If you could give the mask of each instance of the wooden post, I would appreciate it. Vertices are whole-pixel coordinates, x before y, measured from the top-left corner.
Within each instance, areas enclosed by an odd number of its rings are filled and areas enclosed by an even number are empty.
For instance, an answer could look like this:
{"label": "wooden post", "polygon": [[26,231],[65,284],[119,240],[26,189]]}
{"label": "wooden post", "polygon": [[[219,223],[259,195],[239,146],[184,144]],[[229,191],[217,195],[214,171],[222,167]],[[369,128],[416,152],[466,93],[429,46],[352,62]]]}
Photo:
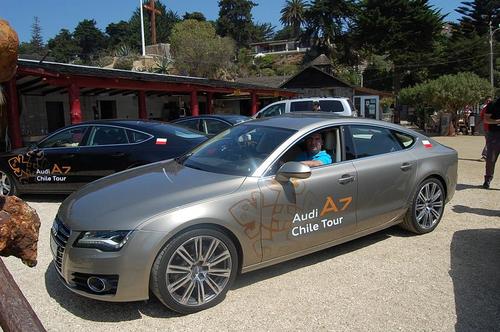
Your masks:
{"label": "wooden post", "polygon": [[152,45],[156,44],[156,15],[161,15],[161,12],[157,9],[155,7],[155,1],[157,0],[149,0],[149,5],[143,5],[143,6],[146,10],[150,11],[151,34],[151,43]]}
{"label": "wooden post", "polygon": [[23,146],[22,141],[20,126],[19,111],[19,106],[17,89],[15,77],[7,83],[7,91],[8,113],[8,129],[11,142],[11,145],[13,149],[19,148]]}
{"label": "wooden post", "polygon": [[80,102],[80,92],[79,88],[75,83],[71,83],[68,89],[69,100],[70,106],[71,124],[77,124],[82,122],[82,116]]}
{"label": "wooden post", "polygon": [[138,114],[140,119],[147,119],[146,100],[146,96],[145,91],[142,91],[142,90],[138,92],[138,102],[139,114]]}
{"label": "wooden post", "polygon": [[258,100],[257,95],[255,92],[252,92],[251,95],[251,114],[252,116],[256,114],[257,112],[257,104]]}
{"label": "wooden post", "polygon": [[45,331],[45,329],[21,291],[17,285],[1,259],[0,260],[0,326],[5,332],[16,331],[28,331],[32,332]]}
{"label": "wooden post", "polygon": [[199,116],[199,108],[197,92],[196,90],[192,90],[191,93],[191,98],[190,102],[191,108],[191,115],[194,116]]}

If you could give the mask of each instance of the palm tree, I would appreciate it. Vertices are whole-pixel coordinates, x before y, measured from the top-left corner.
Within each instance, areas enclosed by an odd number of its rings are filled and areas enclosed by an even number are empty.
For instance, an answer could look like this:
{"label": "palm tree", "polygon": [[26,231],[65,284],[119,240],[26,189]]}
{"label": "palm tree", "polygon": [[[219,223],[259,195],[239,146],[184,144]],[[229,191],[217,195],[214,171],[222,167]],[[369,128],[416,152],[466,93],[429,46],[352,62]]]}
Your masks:
{"label": "palm tree", "polygon": [[301,26],[304,22],[305,18],[305,13],[307,9],[308,5],[302,0],[287,0],[284,8],[280,11],[281,15],[280,22],[286,26],[291,26],[293,30],[293,34],[296,38],[300,35],[301,31]]}

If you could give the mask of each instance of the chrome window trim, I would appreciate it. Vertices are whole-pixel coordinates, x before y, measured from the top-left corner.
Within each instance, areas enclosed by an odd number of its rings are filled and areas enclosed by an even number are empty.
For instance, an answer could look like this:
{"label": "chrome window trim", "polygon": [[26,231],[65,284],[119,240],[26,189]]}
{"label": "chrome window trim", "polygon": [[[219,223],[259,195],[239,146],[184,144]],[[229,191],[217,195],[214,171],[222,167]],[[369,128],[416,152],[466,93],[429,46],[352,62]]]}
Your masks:
{"label": "chrome window trim", "polygon": [[[94,127],[98,126],[105,127],[111,127],[138,132],[144,134],[148,136],[148,138],[140,142],[134,143],[117,144],[95,145],[87,145],[72,147],[60,147],[40,148],[41,149],[47,150],[58,149],[69,149],[92,148],[98,147],[121,146],[128,146],[141,144],[150,140],[154,138],[155,136],[140,130],[130,128],[116,125],[102,124],[81,124],[71,128],[72,129],[80,127]],[[55,132],[54,135],[59,132]],[[89,129],[92,130],[92,128]]]}
{"label": "chrome window trim", "polygon": [[[392,128],[389,126],[379,125],[369,124],[361,123],[363,124],[350,123],[346,123],[345,126],[350,126],[348,127],[354,126],[352,125],[359,126],[379,127],[390,131],[392,135],[392,131],[398,131],[414,138],[415,140],[413,144],[409,147],[407,148],[403,148],[402,146],[401,150],[379,154],[376,155],[363,157],[359,158],[355,158],[349,161],[353,162],[357,160],[363,160],[376,157],[390,155],[394,153],[412,151],[410,150],[415,149],[417,141],[420,140],[420,137],[409,133],[405,131],[394,128]],[[395,136],[395,138],[399,143],[399,141]],[[350,127],[349,129],[350,132]]]}
{"label": "chrome window trim", "polygon": [[[277,148],[254,172],[250,177],[266,178],[274,176],[264,176],[268,169],[276,160],[280,158],[287,149],[298,142],[301,138],[313,132],[336,126],[341,127],[349,127],[354,125],[359,126],[379,127],[391,131],[398,131],[415,138],[415,143],[406,149],[402,148],[401,150],[378,155],[352,159],[353,160],[344,160],[341,162],[336,162],[329,165],[318,166],[313,169],[315,169],[332,166],[346,162],[353,162],[357,160],[389,155],[393,153],[403,152],[407,152],[415,149],[417,145],[417,141],[421,141],[421,137],[403,130],[382,124],[368,124],[349,121],[347,122],[323,124],[317,127],[307,129],[306,133],[302,135],[303,131],[299,131],[290,137]],[[345,144],[343,144],[341,149],[345,150]]]}

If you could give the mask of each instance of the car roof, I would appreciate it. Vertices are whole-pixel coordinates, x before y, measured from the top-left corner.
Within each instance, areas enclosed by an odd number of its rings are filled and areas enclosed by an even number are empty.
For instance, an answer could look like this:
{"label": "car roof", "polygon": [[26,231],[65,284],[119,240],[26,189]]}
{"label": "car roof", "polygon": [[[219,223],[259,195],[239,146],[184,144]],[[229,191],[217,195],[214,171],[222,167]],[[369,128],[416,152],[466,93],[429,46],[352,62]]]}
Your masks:
{"label": "car roof", "polygon": [[[141,131],[146,131],[165,132],[165,130],[169,131],[176,127],[180,127],[177,124],[154,120],[132,119],[106,119],[104,120],[95,120],[87,121],[72,125],[60,129],[64,129],[84,125],[109,125],[120,126]],[[189,130],[201,135],[205,135],[191,129],[182,127],[183,130]]]}
{"label": "car roof", "polygon": [[303,98],[296,98],[284,99],[271,103],[273,104],[283,102],[310,101],[314,101],[333,100],[347,100],[350,98],[344,97],[307,97]]}
{"label": "car roof", "polygon": [[[246,123],[262,126],[266,126],[298,130],[303,130],[309,127],[314,128],[328,125],[359,124],[382,126],[388,127],[396,130],[409,132],[410,130],[401,126],[384,121],[364,118],[359,118],[337,115],[330,112],[293,112],[291,113],[286,113],[280,116],[266,117],[252,120]],[[412,133],[417,134],[416,132],[412,131]]]}
{"label": "car roof", "polygon": [[171,121],[171,123],[175,123],[184,121],[188,119],[204,118],[205,119],[217,119],[228,122],[234,125],[235,124],[245,121],[250,120],[251,118],[247,116],[234,114],[202,114],[204,115],[184,117]]}

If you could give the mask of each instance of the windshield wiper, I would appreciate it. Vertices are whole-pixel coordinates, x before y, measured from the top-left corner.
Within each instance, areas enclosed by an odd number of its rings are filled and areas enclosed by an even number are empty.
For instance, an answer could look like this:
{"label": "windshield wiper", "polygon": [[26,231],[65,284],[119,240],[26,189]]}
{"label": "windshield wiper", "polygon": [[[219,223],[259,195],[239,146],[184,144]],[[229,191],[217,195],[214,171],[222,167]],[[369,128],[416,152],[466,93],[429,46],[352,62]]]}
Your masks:
{"label": "windshield wiper", "polygon": [[192,153],[188,153],[179,157],[175,158],[175,161],[180,164],[183,164],[187,158],[191,156],[192,155],[194,154],[191,152]]}

